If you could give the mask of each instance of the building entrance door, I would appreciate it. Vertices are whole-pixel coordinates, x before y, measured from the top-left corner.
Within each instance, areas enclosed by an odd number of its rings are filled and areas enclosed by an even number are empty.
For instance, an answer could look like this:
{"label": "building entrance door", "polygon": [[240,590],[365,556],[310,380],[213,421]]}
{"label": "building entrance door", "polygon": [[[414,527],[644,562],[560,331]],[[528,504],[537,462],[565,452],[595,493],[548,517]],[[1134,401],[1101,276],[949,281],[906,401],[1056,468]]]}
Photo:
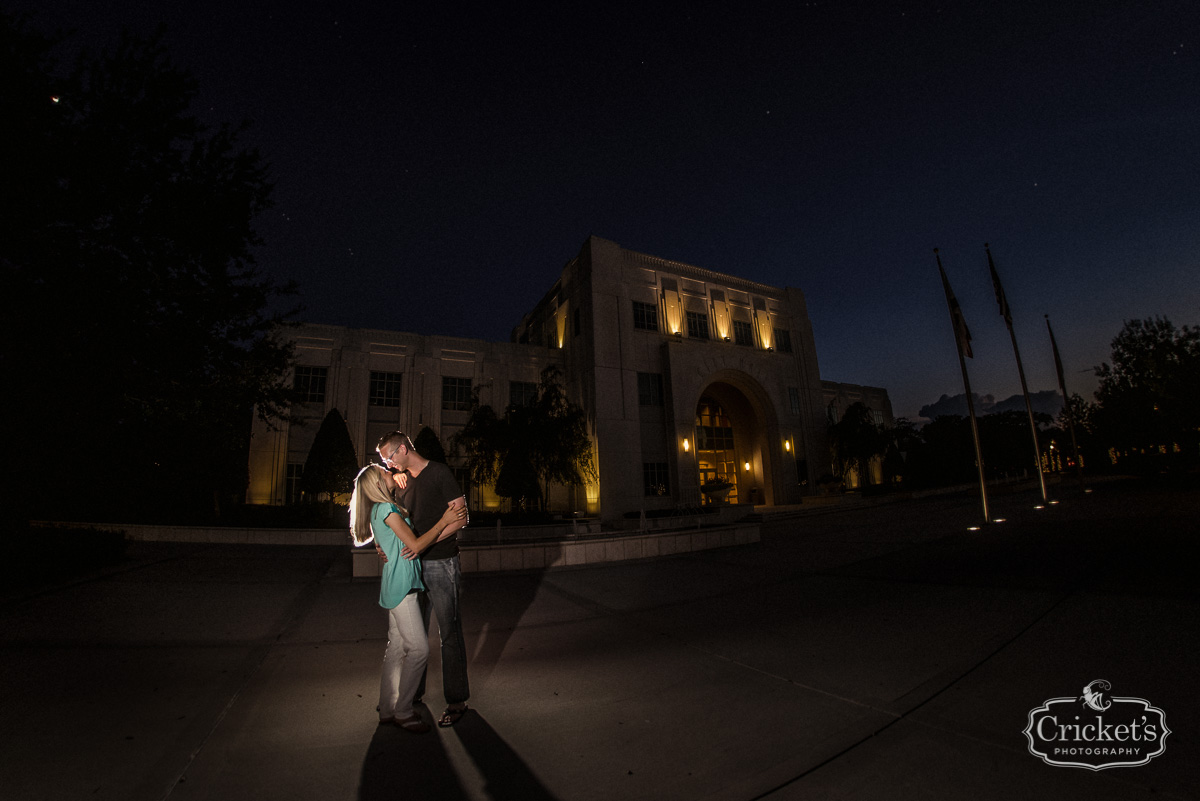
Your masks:
{"label": "building entrance door", "polygon": [[[697,407],[695,431],[696,455],[700,479],[702,504],[738,503],[738,482],[737,459],[732,422],[720,405],[713,398],[706,396],[701,398]],[[705,485],[711,486],[719,482],[731,485],[727,490],[705,492]]]}

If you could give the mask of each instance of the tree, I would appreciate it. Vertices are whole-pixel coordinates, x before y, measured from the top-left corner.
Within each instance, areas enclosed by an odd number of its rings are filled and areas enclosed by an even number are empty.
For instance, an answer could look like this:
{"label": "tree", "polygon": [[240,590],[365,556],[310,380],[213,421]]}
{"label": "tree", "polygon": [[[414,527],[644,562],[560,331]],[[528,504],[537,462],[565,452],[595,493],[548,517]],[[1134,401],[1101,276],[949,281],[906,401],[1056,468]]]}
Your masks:
{"label": "tree", "polygon": [[560,382],[561,374],[556,366],[552,365],[542,369],[533,419],[534,463],[540,478],[547,484],[578,485],[596,477],[586,417],[582,409],[568,399]]}
{"label": "tree", "polygon": [[472,413],[466,424],[452,439],[452,448],[464,454],[469,480],[477,485],[491,485],[498,476],[501,453],[507,448],[504,439],[506,428],[489,405],[480,405],[477,389],[472,396]]}
{"label": "tree", "polygon": [[920,486],[940,486],[977,481],[976,459],[969,419],[958,415],[940,415],[920,429],[921,446],[910,450],[906,461],[908,470],[914,479],[913,483]]}
{"label": "tree", "polygon": [[916,427],[908,418],[898,418],[890,428],[880,430],[886,446],[882,464],[882,472],[886,483],[911,482],[909,466],[909,455],[918,451],[923,443]]}
{"label": "tree", "polygon": [[544,509],[546,494],[541,487],[552,483],[569,485],[582,483],[595,478],[595,468],[585,415],[580,407],[570,401],[560,383],[560,373],[557,367],[549,366],[542,371],[535,400],[529,406],[509,406],[501,419],[488,405],[479,405],[477,393],[471,418],[453,440],[455,450],[463,451],[467,461],[467,469],[473,484],[493,484],[497,494],[511,500],[517,508],[524,509],[535,504]]}
{"label": "tree", "polygon": [[332,502],[336,496],[351,492],[354,479],[359,469],[358,462],[347,426],[344,419],[337,409],[331,409],[322,421],[305,462],[302,483],[304,491],[316,497],[324,495]]}
{"label": "tree", "polygon": [[[978,428],[987,476],[990,479],[1024,476],[1037,476],[1036,471],[1041,469],[1040,463],[1034,461],[1028,412],[1011,410],[987,414],[978,419]],[[1054,421],[1048,414],[1034,412],[1034,422],[1039,428],[1039,440],[1045,439],[1041,432]],[[1042,452],[1040,443],[1037,452]]]}
{"label": "tree", "polygon": [[427,460],[447,464],[446,454],[436,433],[429,426],[423,426],[413,440],[413,446],[419,455]]}
{"label": "tree", "polygon": [[1185,326],[1178,330],[1165,316],[1151,319],[1127,321],[1122,330],[1112,341],[1111,364],[1104,363],[1094,369],[1101,382],[1095,394],[1099,404],[1094,417],[1098,434],[1120,452],[1174,453],[1177,448],[1189,459],[1196,459],[1200,438],[1200,328]]}
{"label": "tree", "polygon": [[0,167],[1,261],[4,287],[1,367],[19,392],[5,393],[6,418],[22,422],[5,428],[6,476],[35,506],[40,485],[27,471],[48,446],[99,466],[71,493],[93,511],[106,504],[121,509],[136,494],[139,508],[161,501],[164,507],[213,509],[219,499],[244,493],[250,408],[269,420],[285,416],[291,394],[286,381],[292,351],[278,330],[286,316],[269,312],[270,299],[288,290],[258,275],[254,265],[254,218],[268,207],[271,186],[260,154],[239,146],[239,129],[207,130],[187,111],[198,91],[194,79],[170,62],[160,42],[124,36],[110,53],[77,55],[68,68],[56,54],[67,42],[48,39],[11,17],[0,14],[0,91],[12,144]]}
{"label": "tree", "polygon": [[844,483],[854,471],[860,477],[863,487],[871,484],[870,464],[872,459],[885,453],[889,441],[874,420],[873,413],[863,402],[857,402],[849,406],[839,422],[831,426],[831,443],[834,465]]}

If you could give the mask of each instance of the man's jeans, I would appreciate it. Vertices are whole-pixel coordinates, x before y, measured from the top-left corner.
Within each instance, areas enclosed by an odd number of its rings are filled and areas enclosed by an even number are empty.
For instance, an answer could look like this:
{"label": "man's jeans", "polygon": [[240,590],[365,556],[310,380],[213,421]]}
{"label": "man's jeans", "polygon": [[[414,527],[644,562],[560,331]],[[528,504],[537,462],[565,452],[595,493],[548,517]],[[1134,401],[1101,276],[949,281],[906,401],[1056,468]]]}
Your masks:
{"label": "man's jeans", "polygon": [[[442,667],[444,696],[447,704],[465,703],[470,696],[467,672],[467,657],[460,613],[461,574],[459,556],[455,556],[448,559],[422,560],[422,575],[427,591],[422,597],[421,609],[426,632],[429,628],[430,610],[436,615],[440,632],[440,650]],[[415,697],[423,697],[425,690],[425,674],[423,673]]]}

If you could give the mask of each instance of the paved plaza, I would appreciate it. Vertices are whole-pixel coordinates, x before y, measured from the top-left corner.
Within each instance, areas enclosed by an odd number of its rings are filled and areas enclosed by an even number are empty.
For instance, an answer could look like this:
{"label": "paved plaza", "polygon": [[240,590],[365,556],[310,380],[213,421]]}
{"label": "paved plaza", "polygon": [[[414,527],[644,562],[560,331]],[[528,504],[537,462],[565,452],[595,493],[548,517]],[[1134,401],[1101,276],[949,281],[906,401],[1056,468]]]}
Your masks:
{"label": "paved plaza", "polygon": [[[1038,511],[1036,490],[993,494],[992,514],[1007,521],[968,532],[981,519],[978,498],[968,495],[845,506],[765,518],[761,543],[646,561],[532,573],[467,576],[464,602],[474,710],[459,725],[420,736],[376,724],[375,707],[386,624],[374,581],[351,580],[348,548],[131,543],[124,564],[6,597],[0,611],[0,792],[4,799],[117,799],[121,801],[281,799],[558,799],[565,801],[748,799],[1200,799],[1197,745],[1200,611],[1193,540],[1200,531],[1200,489],[1130,480],[1099,483],[1087,496],[1071,486],[1053,489],[1060,503]],[[1096,771],[1048,765],[1029,752],[1024,732],[1030,711],[1050,698],[1072,696],[1097,678],[1111,682],[1113,694],[1145,698],[1164,711],[1170,730],[1165,753],[1145,765]],[[442,712],[437,645],[432,650],[427,717]]]}

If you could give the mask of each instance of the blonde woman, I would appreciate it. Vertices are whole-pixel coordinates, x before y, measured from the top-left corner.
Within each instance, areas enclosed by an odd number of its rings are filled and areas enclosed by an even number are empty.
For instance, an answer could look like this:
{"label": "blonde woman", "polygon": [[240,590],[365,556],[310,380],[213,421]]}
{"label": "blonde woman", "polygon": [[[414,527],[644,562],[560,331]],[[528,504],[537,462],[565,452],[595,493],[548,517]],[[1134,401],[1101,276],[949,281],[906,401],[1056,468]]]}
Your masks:
{"label": "blonde woman", "polygon": [[364,545],[374,540],[386,556],[382,572],[379,604],[389,611],[388,643],[383,661],[378,711],[381,723],[392,723],[412,733],[427,733],[431,728],[413,711],[412,700],[425,668],[428,656],[428,642],[416,593],[424,590],[419,560],[402,559],[401,551],[405,546],[418,554],[440,538],[448,536],[460,527],[465,517],[465,510],[448,507],[441,519],[427,532],[419,537],[414,533],[407,512],[394,502],[391,489],[394,484],[387,471],[378,465],[367,465],[356,475],[350,508],[350,528],[356,545]]}

